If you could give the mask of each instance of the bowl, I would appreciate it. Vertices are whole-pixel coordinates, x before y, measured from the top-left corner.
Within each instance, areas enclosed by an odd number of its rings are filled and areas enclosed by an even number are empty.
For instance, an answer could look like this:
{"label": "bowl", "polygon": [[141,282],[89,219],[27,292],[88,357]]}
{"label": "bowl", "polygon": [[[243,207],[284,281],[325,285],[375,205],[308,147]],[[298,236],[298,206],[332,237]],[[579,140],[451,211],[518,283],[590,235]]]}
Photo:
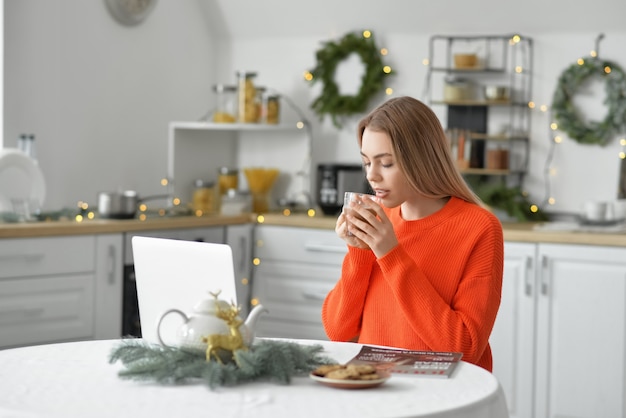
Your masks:
{"label": "bowl", "polygon": [[454,55],[454,63],[456,68],[462,69],[471,68],[475,68],[478,62],[478,58],[476,54],[463,53],[459,53]]}
{"label": "bowl", "polygon": [[484,87],[484,93],[485,99],[490,100],[509,100],[509,88],[505,86],[488,85]]}

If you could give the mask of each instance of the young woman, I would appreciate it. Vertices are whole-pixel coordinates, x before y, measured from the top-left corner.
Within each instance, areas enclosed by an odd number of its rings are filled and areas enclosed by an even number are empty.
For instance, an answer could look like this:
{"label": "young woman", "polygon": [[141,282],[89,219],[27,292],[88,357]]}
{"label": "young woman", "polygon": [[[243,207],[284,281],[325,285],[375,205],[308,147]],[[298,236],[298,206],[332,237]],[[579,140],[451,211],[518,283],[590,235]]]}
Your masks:
{"label": "young woman", "polygon": [[341,278],[325,299],[322,311],[322,321],[329,339],[337,341],[356,341],[362,344],[382,345],[413,350],[462,352],[464,360],[492,371],[492,355],[488,340],[500,305],[503,267],[503,236],[500,221],[483,206],[461,177],[450,154],[447,139],[438,118],[426,105],[409,96],[387,100],[358,124],[358,142],[367,179],[377,197],[363,199],[344,208],[336,223],[336,233],[348,243],[348,252],[343,262]]}

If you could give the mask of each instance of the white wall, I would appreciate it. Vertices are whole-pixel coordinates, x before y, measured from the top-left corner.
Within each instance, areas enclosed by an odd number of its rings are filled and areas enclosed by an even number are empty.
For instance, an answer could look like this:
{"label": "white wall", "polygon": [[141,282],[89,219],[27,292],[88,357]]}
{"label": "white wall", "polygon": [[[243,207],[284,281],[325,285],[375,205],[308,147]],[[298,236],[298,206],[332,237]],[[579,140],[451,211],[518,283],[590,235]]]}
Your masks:
{"label": "white wall", "polygon": [[39,164],[45,176],[47,192],[44,208],[52,210],[74,206],[79,199],[95,204],[98,191],[136,189],[143,195],[163,193],[159,180],[167,175],[167,127],[170,120],[195,120],[206,112],[211,103],[211,88],[214,78],[214,45],[202,7],[195,1],[159,1],[152,14],[143,24],[135,27],[124,27],[111,18],[104,1],[64,0],[6,0],[5,5],[5,111],[4,147],[15,147],[19,133],[35,133]]}
{"label": "white wall", "polygon": [[[257,36],[239,36],[229,32],[229,24],[210,1],[159,1],[152,15],[140,26],[129,28],[118,25],[108,14],[103,1],[61,0],[7,0],[5,15],[5,146],[15,146],[15,140],[22,131],[36,133],[40,164],[46,177],[48,192],[45,207],[53,209],[71,206],[78,200],[94,200],[98,191],[133,187],[144,195],[160,193],[159,179],[167,174],[167,123],[172,120],[198,120],[212,104],[211,86],[217,82],[235,82],[235,70],[244,69],[258,71],[257,83],[288,95],[313,123],[313,163],[332,161],[359,162],[354,133],[357,117],[351,118],[341,131],[328,122],[320,123],[309,107],[320,88],[309,86],[302,78],[303,72],[315,66],[315,52],[326,40],[335,39],[358,27],[335,25],[331,31],[321,28],[317,34],[308,33],[276,37],[257,32]],[[586,199],[615,199],[617,186],[620,147],[616,139],[606,147],[583,146],[567,139],[556,152],[554,162],[559,174],[550,183],[557,204],[548,210],[578,211]],[[534,97],[538,104],[550,104],[557,77],[565,68],[593,49],[597,31],[568,30],[524,32],[534,38]],[[380,16],[368,16],[363,22],[369,22],[379,44],[389,49],[388,61],[398,73],[389,81],[396,95],[406,94],[421,98],[426,74],[422,61],[428,54],[429,32],[401,30],[395,33],[391,24],[376,26]],[[530,173],[527,178],[527,188],[534,200],[543,201],[545,191],[544,166],[550,142],[547,113],[533,113],[533,127]],[[600,49],[601,55],[626,67],[626,29],[606,31]],[[301,155],[293,156],[293,147],[255,148],[254,159],[271,161],[300,160]],[[604,116],[601,92],[584,103],[586,113],[600,119]],[[523,22],[517,23],[512,12],[509,26],[511,31],[526,27]],[[260,16],[248,16],[242,10],[237,19],[260,21]],[[488,23],[482,23],[477,29],[480,33],[491,34]],[[241,146],[239,162],[252,161]],[[338,81],[346,85],[354,84],[349,76],[341,75]],[[214,175],[215,167],[207,167],[207,174]],[[369,107],[385,99],[382,94]],[[296,117],[288,109],[285,117]]]}

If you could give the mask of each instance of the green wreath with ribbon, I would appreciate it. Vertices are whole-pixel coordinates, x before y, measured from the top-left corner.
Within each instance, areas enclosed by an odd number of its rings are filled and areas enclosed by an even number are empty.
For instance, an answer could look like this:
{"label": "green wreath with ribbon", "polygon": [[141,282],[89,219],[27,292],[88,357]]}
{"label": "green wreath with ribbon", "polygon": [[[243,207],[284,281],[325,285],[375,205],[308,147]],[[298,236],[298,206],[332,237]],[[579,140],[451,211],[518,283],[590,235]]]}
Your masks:
{"label": "green wreath with ribbon", "polygon": [[[570,66],[560,75],[553,97],[552,109],[559,129],[564,132],[572,139],[582,144],[598,144],[603,146],[609,143],[614,135],[626,131],[626,75],[619,65],[613,62],[596,58],[588,58]],[[606,103],[608,110],[606,116],[602,121],[595,121],[585,122],[573,104],[572,99],[576,92],[587,79],[593,77],[600,77],[605,81]]]}
{"label": "green wreath with ribbon", "polygon": [[[346,116],[366,111],[369,102],[373,96],[383,89],[383,80],[392,73],[391,68],[384,65],[381,54],[376,45],[373,34],[367,30],[362,33],[348,33],[338,41],[328,41],[324,43],[324,47],[316,52],[317,63],[314,69],[310,71],[311,83],[321,82],[323,86],[322,93],[311,103],[311,108],[323,119],[326,114],[330,116],[335,126],[341,128],[340,119]],[[358,54],[365,68],[358,93],[352,96],[348,95],[341,95],[334,78],[337,66],[352,53]]]}

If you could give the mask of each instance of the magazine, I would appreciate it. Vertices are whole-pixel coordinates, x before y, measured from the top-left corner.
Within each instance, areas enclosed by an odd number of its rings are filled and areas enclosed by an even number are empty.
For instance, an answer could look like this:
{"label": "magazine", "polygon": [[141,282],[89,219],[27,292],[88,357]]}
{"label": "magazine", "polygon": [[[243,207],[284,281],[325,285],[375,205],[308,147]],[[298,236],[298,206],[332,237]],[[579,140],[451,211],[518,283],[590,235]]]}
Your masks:
{"label": "magazine", "polygon": [[364,345],[358,354],[349,361],[348,364],[370,364],[387,369],[392,373],[403,374],[412,374],[427,377],[434,377],[449,378],[458,364],[462,357],[462,353],[450,352],[415,351],[385,348]]}

